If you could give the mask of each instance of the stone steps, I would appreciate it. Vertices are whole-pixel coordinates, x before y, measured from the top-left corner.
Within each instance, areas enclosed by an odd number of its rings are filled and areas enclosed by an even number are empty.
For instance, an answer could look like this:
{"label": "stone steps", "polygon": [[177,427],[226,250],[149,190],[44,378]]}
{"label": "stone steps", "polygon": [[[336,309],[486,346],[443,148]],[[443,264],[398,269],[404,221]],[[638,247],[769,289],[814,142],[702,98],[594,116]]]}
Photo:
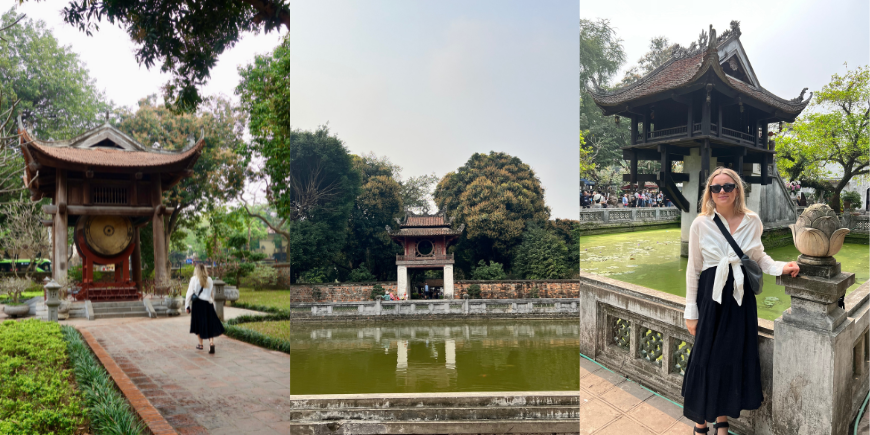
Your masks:
{"label": "stone steps", "polygon": [[95,319],[115,318],[138,317],[148,317],[148,311],[142,301],[128,301],[126,302],[96,302],[92,303]]}
{"label": "stone steps", "polygon": [[504,393],[452,393],[329,395],[291,396],[291,433],[298,434],[462,434],[549,434],[576,433],[579,429],[579,394],[575,392],[508,392]]}

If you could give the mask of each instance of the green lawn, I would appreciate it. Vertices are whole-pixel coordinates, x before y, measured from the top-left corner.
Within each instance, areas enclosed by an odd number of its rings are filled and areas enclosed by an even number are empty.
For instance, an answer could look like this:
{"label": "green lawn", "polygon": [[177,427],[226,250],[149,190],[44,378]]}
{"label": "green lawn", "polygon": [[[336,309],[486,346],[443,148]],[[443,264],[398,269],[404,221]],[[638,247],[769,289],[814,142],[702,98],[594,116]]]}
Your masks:
{"label": "green lawn", "polygon": [[289,311],[290,307],[290,290],[268,290],[254,291],[252,288],[239,288],[240,294],[238,302],[250,305],[266,306]]}
{"label": "green lawn", "polygon": [[[44,295],[44,293],[41,289],[40,291],[26,291],[21,294],[20,302],[23,302],[31,298]],[[5,296],[0,296],[0,303],[4,303],[11,302],[13,298]]]}
{"label": "green lawn", "polygon": [[290,323],[289,319],[284,321],[278,321],[256,322],[239,324],[238,327],[252,330],[268,336],[286,341],[290,341]]}

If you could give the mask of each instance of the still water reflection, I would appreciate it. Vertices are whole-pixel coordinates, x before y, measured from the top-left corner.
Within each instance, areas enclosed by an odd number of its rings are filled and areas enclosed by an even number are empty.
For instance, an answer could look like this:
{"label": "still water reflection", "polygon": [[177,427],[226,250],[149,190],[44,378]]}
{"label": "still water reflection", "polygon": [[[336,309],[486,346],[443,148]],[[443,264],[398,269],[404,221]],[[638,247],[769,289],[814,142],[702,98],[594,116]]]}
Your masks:
{"label": "still water reflection", "polygon": [[291,394],[344,394],[359,393],[527,391],[573,391],[579,389],[579,323],[574,320],[530,321],[491,321],[482,322],[432,321],[412,323],[400,322],[354,325],[317,325],[291,324]]}
{"label": "still water reflection", "polygon": [[[611,234],[581,237],[581,270],[650,288],[685,297],[685,279],[687,259],[680,257],[680,228]],[[759,318],[774,320],[790,307],[790,297],[785,294],[783,286],[776,285],[776,277],[764,274],[763,294],[756,296]],[[867,245],[845,244],[835,258],[842,263],[842,270],[855,273],[856,283],[846,291],[851,292],[870,277],[870,252]],[[779,261],[795,261],[800,254],[793,245],[767,249],[766,254]]]}

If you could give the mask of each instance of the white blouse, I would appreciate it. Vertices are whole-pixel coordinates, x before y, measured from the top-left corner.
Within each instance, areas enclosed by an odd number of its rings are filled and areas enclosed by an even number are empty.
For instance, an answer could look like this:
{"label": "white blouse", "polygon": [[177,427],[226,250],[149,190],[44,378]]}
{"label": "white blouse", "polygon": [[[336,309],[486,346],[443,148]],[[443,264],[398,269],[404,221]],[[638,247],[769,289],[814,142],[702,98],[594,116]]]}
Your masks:
{"label": "white blouse", "polygon": [[[702,271],[712,267],[717,267],[713,288],[712,299],[722,304],[722,292],[728,277],[729,265],[734,277],[733,296],[740,306],[742,302],[744,289],[744,277],[741,267],[741,262],[711,216],[699,215],[692,223],[689,236],[688,259],[686,274],[686,304],[684,319],[698,319],[697,297],[699,278]],[[763,225],[758,215],[753,212],[746,212],[736,231],[731,235],[738,245],[748,257],[758,263],[763,272],[775,276],[781,276],[783,267],[788,263],[773,260],[770,256],[766,255],[761,240]],[[727,219],[719,215],[725,229],[731,231]]]}
{"label": "white blouse", "polygon": [[[193,295],[200,291],[200,280],[195,276],[193,276],[190,281],[186,295],[185,304],[185,309],[189,308],[191,304]],[[209,277],[207,281],[207,286],[202,288],[202,292],[197,296],[201,299],[214,304],[214,301],[212,293],[213,287],[213,280]]]}

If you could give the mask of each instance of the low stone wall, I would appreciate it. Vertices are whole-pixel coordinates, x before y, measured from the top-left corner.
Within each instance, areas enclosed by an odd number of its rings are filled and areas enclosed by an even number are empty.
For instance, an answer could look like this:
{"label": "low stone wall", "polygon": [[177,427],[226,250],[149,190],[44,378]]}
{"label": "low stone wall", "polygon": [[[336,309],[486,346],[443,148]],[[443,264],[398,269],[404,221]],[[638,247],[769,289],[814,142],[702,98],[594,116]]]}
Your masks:
{"label": "low stone wall", "polygon": [[648,230],[678,226],[680,222],[681,213],[679,209],[673,207],[661,208],[623,208],[619,207],[603,209],[582,209],[579,216],[580,235],[591,235],[613,233]]}
{"label": "low stone wall", "polygon": [[[517,280],[485,281],[466,280],[454,282],[454,299],[462,299],[470,286],[476,284],[481,287],[481,299],[523,299],[532,298],[537,291],[537,298],[578,298],[580,286],[578,280]],[[391,292],[397,293],[397,282],[373,282],[371,283],[309,284],[297,284],[289,285],[291,292],[291,303],[332,302],[351,302],[370,301],[371,291],[374,285],[379,284],[384,288],[387,293]]]}
{"label": "low stone wall", "polygon": [[397,282],[373,282],[371,283],[351,283],[329,284],[293,284],[288,286],[291,291],[291,303],[308,303],[329,301],[336,302],[349,302],[370,301],[371,289],[377,284],[384,288],[386,293],[392,292],[397,293]]}

